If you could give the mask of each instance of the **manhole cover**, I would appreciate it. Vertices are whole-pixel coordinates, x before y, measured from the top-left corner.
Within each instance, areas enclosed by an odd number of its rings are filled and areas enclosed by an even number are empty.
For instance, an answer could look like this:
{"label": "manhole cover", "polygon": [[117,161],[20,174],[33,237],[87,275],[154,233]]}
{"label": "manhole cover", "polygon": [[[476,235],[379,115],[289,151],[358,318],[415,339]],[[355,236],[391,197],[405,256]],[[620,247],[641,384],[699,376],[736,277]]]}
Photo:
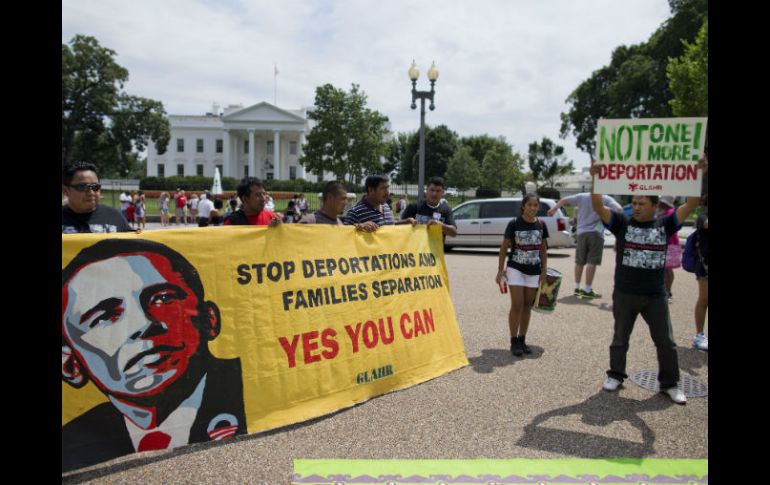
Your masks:
{"label": "manhole cover", "polygon": [[[683,391],[686,397],[702,397],[708,395],[708,389],[706,384],[691,376],[685,373],[680,373],[679,389]],[[644,370],[631,375],[629,379],[642,388],[655,392],[660,392],[657,370]]]}

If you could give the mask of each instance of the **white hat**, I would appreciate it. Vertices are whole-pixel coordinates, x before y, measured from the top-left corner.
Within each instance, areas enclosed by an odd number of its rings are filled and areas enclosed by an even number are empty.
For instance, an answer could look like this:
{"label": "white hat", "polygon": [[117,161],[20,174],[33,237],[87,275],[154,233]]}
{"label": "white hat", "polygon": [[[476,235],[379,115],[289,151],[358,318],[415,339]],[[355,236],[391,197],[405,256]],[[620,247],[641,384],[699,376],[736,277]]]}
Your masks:
{"label": "white hat", "polygon": [[661,196],[659,199],[659,203],[660,203],[667,206],[671,208],[674,208],[674,197],[672,196]]}

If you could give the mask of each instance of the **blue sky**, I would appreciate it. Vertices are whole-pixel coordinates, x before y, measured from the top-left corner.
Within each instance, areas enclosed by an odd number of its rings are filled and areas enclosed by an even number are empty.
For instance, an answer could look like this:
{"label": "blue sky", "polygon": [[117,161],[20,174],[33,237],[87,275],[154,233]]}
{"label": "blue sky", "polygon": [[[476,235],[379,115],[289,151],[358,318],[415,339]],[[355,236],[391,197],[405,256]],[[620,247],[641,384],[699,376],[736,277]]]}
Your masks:
{"label": "blue sky", "polygon": [[62,1],[62,43],[79,33],[96,37],[101,45],[117,51],[116,61],[131,73],[124,89],[131,94],[161,100],[168,114],[204,114],[214,103],[251,105],[262,101],[273,102],[274,87],[273,63],[278,64],[277,105],[291,110],[314,104],[315,87],[327,83],[346,89],[356,82],[368,96],[370,106],[389,117],[394,132],[413,131],[419,127],[419,110],[411,110],[411,84],[406,74],[413,58],[422,72],[417,89],[429,89],[425,73],[434,59],[441,74],[436,84],[435,111],[426,113],[427,125],[445,124],[462,136],[485,134],[504,137],[525,157],[529,143],[547,136],[563,146],[576,167],[588,166],[588,156],[574,147],[574,138],[559,139],[560,113],[568,109],[565,100],[574,89],[594,71],[607,64],[614,47],[644,42],[671,15],[667,0],[626,1],[622,0],[447,0],[443,1],[307,0],[255,1],[171,0],[158,1],[68,0]]}

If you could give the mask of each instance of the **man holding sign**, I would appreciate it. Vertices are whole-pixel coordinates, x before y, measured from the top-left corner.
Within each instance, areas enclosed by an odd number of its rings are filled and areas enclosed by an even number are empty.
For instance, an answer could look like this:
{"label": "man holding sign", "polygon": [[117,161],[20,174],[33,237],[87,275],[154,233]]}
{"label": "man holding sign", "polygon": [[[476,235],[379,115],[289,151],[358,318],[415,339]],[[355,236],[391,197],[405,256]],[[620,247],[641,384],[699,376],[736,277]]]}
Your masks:
{"label": "man holding sign", "polygon": [[[602,388],[608,391],[615,391],[628,376],[625,372],[630,337],[636,318],[640,313],[648,325],[657,350],[659,369],[658,379],[661,391],[666,393],[676,404],[686,404],[686,396],[677,386],[679,379],[678,357],[672,331],[664,283],[664,273],[667,239],[681,228],[681,224],[699,204],[699,197],[692,196],[672,214],[655,220],[655,210],[659,196],[647,195],[635,195],[632,200],[633,214],[629,217],[613,212],[603,205],[601,194],[594,188],[592,196],[593,208],[618,241],[616,256],[615,285],[613,296],[614,333],[610,351],[610,369]],[[591,166],[591,175],[595,176],[607,170],[606,166],[597,163]],[[698,162],[704,173],[707,169],[707,157]]]}

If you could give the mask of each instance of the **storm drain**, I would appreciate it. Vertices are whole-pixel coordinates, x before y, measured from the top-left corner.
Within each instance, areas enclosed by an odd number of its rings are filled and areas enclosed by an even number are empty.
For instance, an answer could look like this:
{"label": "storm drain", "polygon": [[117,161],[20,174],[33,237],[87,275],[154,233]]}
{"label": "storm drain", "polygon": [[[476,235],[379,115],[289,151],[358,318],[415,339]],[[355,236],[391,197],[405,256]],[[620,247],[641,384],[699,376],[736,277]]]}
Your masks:
{"label": "storm drain", "polygon": [[[680,373],[679,389],[683,391],[686,397],[703,397],[708,395],[708,389],[706,384],[691,376],[685,373]],[[628,378],[635,384],[647,390],[654,392],[660,392],[657,370],[643,370],[632,375]]]}

